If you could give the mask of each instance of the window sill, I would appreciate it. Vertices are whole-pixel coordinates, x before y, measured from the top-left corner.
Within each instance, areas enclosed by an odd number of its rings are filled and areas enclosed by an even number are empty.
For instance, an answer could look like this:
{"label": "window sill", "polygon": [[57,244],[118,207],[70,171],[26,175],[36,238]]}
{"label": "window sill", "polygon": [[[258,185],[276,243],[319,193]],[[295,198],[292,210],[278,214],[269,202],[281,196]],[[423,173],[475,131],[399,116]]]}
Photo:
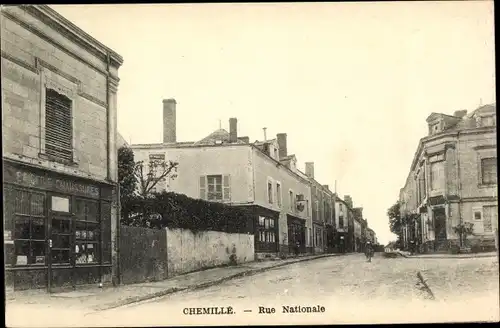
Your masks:
{"label": "window sill", "polygon": [[498,185],[496,183],[492,183],[488,184],[480,183],[479,185],[478,183],[478,188],[483,189],[494,188]]}
{"label": "window sill", "polygon": [[48,155],[45,153],[40,153],[39,152],[38,157],[45,160],[54,162],[56,163],[74,167],[78,166],[78,162],[73,159],[74,160],[68,160],[59,158],[54,156]]}

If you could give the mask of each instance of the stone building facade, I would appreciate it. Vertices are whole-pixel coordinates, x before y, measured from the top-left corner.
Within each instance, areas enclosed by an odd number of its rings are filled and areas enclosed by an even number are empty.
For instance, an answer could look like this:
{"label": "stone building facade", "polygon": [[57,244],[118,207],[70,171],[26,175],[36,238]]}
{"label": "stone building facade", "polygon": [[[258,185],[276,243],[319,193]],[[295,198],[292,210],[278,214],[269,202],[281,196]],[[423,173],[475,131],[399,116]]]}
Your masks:
{"label": "stone building facade", "polygon": [[229,119],[229,132],[221,128],[198,141],[179,142],[171,130],[175,128],[176,106],[175,99],[163,100],[164,112],[164,142],[156,144],[130,144],[136,161],[144,160],[147,162],[153,156],[165,158],[179,163],[175,179],[168,179],[159,184],[156,191],[164,190],[184,194],[189,197],[225,203],[234,206],[245,206],[251,209],[254,216],[253,223],[255,238],[255,249],[257,257],[272,257],[297,251],[304,253],[312,250],[311,192],[308,177],[296,168],[296,157],[287,153],[288,146],[286,133],[278,134],[274,139],[250,142],[248,137],[238,137],[237,118]]}
{"label": "stone building facade", "polygon": [[[497,160],[496,143],[496,105],[492,104],[479,107],[468,115],[466,110],[455,112],[453,116],[434,112],[428,117],[429,135],[421,139],[414,157],[405,185],[400,192],[401,215],[409,219],[403,228],[403,242],[405,247],[414,246],[417,251],[426,252],[446,251],[452,246],[488,248],[494,248],[494,233],[498,226]],[[464,223],[473,223],[473,234],[467,237],[467,245],[463,244],[460,237],[456,232],[456,228]]]}
{"label": "stone building facade", "polygon": [[116,129],[118,70],[124,60],[118,54],[102,44],[47,6],[43,5],[1,7],[1,56],[3,152],[4,241],[6,285],[14,289],[46,288],[52,290],[80,285],[111,282],[116,275],[117,171]]}

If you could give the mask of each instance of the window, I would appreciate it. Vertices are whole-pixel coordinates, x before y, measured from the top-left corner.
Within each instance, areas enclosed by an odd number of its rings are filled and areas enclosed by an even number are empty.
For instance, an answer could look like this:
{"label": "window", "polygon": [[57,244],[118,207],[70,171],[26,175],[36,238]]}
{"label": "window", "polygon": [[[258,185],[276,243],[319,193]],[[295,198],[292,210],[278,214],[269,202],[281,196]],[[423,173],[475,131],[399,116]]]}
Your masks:
{"label": "window", "polygon": [[256,236],[258,243],[256,243],[256,251],[263,252],[273,252],[277,251],[276,241],[277,229],[275,219],[270,217],[259,216],[258,220],[258,224]]}
{"label": "window", "polygon": [[271,204],[273,204],[273,185],[271,181],[268,181],[267,186],[268,202]]}
{"label": "window", "polygon": [[493,223],[496,223],[496,226],[498,226],[498,207],[496,206],[485,206],[483,207],[484,217],[483,225],[484,229],[484,232],[492,232],[493,230]]}
{"label": "window", "polygon": [[344,227],[344,218],[342,213],[339,217],[339,227],[342,228]]}
{"label": "window", "polygon": [[200,198],[211,201],[228,201],[231,199],[230,190],[230,175],[209,175],[207,176],[200,176],[199,180],[200,194]]}
{"label": "window", "polygon": [[76,264],[97,263],[99,262],[99,238],[100,234],[99,219],[99,213],[98,202],[89,200],[80,199],[76,199],[75,220],[75,258]]}
{"label": "window", "polygon": [[289,205],[290,211],[293,211],[294,209],[294,205],[295,201],[293,191],[290,190],[289,193]]}
{"label": "window", "polygon": [[222,183],[222,176],[220,175],[213,175],[211,176],[207,176],[208,192],[208,200],[222,200],[223,198]]}
{"label": "window", "polygon": [[52,89],[46,89],[45,96],[45,151],[47,155],[68,161],[73,161],[73,137],[72,114],[72,100],[66,96]]}
{"label": "window", "polygon": [[497,165],[496,158],[484,158],[480,160],[482,161],[481,162],[482,184],[496,184],[497,182]]}
{"label": "window", "polygon": [[45,207],[46,199],[45,194],[26,191],[24,190],[16,189],[13,191],[15,196],[14,219],[14,232],[13,236],[14,242],[14,252],[13,265],[44,265],[46,260],[45,247],[46,230]]}
{"label": "window", "polygon": [[306,215],[309,216],[309,200],[306,200]]}
{"label": "window", "polygon": [[496,124],[496,117],[493,115],[489,115],[491,116],[486,116],[481,118],[481,125],[484,126],[495,126]]}
{"label": "window", "polygon": [[473,216],[474,220],[478,221],[482,220],[482,213],[481,209],[477,209],[473,210]]}
{"label": "window", "polygon": [[443,189],[444,179],[444,163],[445,162],[441,161],[440,162],[436,162],[431,164],[430,180],[431,180],[431,189],[434,190],[441,190]]}
{"label": "window", "polygon": [[276,185],[276,196],[278,208],[282,206],[282,198],[281,185],[282,184],[278,183]]}

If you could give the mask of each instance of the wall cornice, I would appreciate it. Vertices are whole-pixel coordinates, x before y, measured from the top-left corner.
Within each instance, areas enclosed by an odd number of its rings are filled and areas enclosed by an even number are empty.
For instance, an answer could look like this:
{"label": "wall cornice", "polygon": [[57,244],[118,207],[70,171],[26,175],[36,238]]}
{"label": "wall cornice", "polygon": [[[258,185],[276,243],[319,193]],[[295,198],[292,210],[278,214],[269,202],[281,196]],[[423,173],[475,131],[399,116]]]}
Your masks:
{"label": "wall cornice", "polygon": [[94,38],[54,10],[47,5],[21,5],[20,8],[36,18],[40,20],[60,33],[70,40],[83,47],[105,62],[107,54],[109,54],[111,58],[111,64],[115,67],[120,67],[123,63],[123,58],[117,53]]}

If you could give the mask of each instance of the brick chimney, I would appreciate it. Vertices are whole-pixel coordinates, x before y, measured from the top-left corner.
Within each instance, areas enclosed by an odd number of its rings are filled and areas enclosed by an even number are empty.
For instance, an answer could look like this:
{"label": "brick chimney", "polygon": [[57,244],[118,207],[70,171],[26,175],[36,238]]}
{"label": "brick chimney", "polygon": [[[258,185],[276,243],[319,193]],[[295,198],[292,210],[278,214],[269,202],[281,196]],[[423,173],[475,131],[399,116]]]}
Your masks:
{"label": "brick chimney", "polygon": [[176,99],[164,99],[163,102],[163,143],[176,143]]}
{"label": "brick chimney", "polygon": [[309,178],[314,179],[314,162],[306,162],[305,165],[305,173]]}
{"label": "brick chimney", "polygon": [[345,195],[344,198],[345,203],[351,208],[353,207],[353,202],[351,196],[347,195]]}
{"label": "brick chimney", "polygon": [[229,139],[230,143],[236,143],[238,139],[237,134],[237,119],[235,118],[230,118],[229,121],[230,130],[229,133]]}
{"label": "brick chimney", "polygon": [[285,133],[281,133],[277,134],[277,139],[279,150],[279,157],[280,159],[286,157],[287,155],[287,134]]}

